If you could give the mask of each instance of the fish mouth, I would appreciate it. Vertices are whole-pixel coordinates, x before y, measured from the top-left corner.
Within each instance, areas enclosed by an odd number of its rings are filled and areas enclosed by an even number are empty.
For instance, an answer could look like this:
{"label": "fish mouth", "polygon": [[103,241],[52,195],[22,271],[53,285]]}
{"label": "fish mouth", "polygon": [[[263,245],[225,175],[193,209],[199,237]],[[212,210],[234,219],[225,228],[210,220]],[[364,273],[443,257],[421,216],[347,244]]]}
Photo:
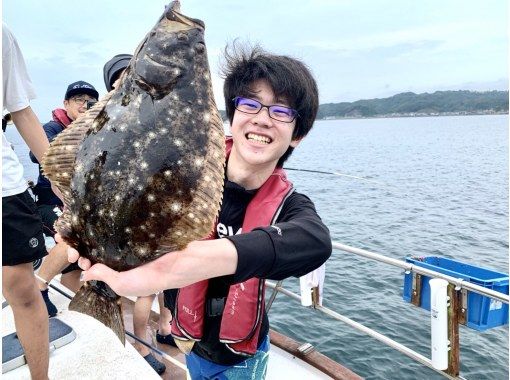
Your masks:
{"label": "fish mouth", "polygon": [[[137,49],[133,66],[134,72],[134,79],[140,88],[150,93],[153,98],[160,99],[166,95],[179,79],[189,71],[188,61],[193,58],[187,56],[190,47],[195,47],[192,53],[198,51],[199,43],[203,41],[203,21],[191,19],[179,13],[180,4],[177,0],[168,5],[158,22]],[[188,40],[189,35],[193,36],[192,41]]]}
{"label": "fish mouth", "polygon": [[[184,71],[186,68],[185,66],[176,62],[172,62],[172,64],[170,67],[168,64],[164,64],[157,61],[152,57],[151,58],[148,54],[144,54],[144,59],[148,61],[150,63],[156,68],[158,68],[162,70],[166,70],[170,68],[174,70],[180,71]],[[177,76],[177,73],[174,74]]]}
{"label": "fish mouth", "polygon": [[180,1],[176,0],[171,2],[167,7],[165,11],[165,16],[168,20],[176,22],[192,27],[200,26],[203,29],[205,29],[205,25],[202,20],[190,18],[180,13]]}

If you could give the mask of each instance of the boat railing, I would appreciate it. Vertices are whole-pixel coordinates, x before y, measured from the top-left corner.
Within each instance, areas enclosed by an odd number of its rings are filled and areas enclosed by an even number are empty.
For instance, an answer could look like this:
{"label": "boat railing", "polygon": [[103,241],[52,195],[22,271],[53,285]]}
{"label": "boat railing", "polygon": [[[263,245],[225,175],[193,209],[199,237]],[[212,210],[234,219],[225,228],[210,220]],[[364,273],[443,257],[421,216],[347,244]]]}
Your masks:
{"label": "boat railing", "polygon": [[[429,277],[443,279],[453,286],[453,290],[457,292],[464,290],[468,290],[500,301],[504,303],[509,304],[510,299],[509,295],[505,294],[471,283],[460,278],[456,278],[451,276],[412,264],[405,261],[388,257],[381,254],[358,248],[332,241],[333,248],[361,256],[369,259],[374,260],[403,269],[407,274],[412,272]],[[435,368],[431,359],[386,336],[326,307],[314,302],[314,309],[348,325],[359,331],[364,333],[393,348],[406,355],[416,361],[428,367],[449,379],[465,379],[459,375],[459,370],[460,362],[454,363],[454,367],[444,371]],[[295,293],[283,287],[281,280],[277,283],[267,280],[266,285],[274,290],[266,304],[266,309],[268,312],[277,294],[281,293],[301,303],[301,295]],[[451,350],[459,350],[458,333],[453,338]]]}

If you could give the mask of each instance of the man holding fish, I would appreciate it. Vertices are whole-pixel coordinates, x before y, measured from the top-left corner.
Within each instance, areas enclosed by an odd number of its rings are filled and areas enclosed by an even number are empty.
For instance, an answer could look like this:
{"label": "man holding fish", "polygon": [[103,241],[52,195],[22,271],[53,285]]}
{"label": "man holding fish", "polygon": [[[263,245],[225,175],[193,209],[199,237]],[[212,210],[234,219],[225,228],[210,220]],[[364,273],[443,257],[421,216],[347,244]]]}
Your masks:
{"label": "man holding fish", "polygon": [[109,327],[124,341],[124,333],[118,295],[146,296],[164,289],[179,288],[175,303],[172,333],[179,348],[186,353],[187,366],[193,378],[265,378],[269,345],[269,323],[264,307],[265,278],[279,280],[292,276],[299,277],[317,268],[329,258],[332,248],[328,229],[322,222],[309,198],[295,191],[282,168],[285,161],[311,129],[318,110],[318,92],[315,80],[304,63],[290,57],[270,54],[260,49],[235,49],[226,55],[224,96],[232,137],[224,140],[222,123],[214,102],[204,40],[204,22],[181,14],[178,2],[172,2],[158,22],[141,43],[115,89],[99,102],[74,126],[56,139],[43,161],[43,169],[64,194],[65,211],[57,223],[57,230],[71,247],[69,260],[80,264],[86,284],[76,295],[68,308],[92,315]]}
{"label": "man holding fish", "polygon": [[[272,55],[255,48],[252,52],[242,52],[235,56],[228,56],[224,91],[227,113],[231,126],[232,138],[227,140],[227,160],[223,201],[215,231],[215,239],[190,242],[183,250],[166,254],[152,262],[129,271],[116,272],[101,264],[92,265],[84,257],[79,260],[85,270],[83,280],[103,280],[119,295],[146,295],[165,288],[181,288],[176,301],[173,332],[177,342],[195,342],[186,359],[193,378],[223,375],[227,378],[234,378],[237,373],[263,378],[267,367],[268,333],[269,325],[263,305],[263,278],[279,280],[292,276],[299,277],[319,267],[331,254],[329,233],[317,214],[311,201],[305,196],[294,191],[281,168],[284,162],[311,128],[317,111],[318,99],[316,83],[307,68],[300,62],[289,57]],[[76,252],[69,256],[76,260]]]}

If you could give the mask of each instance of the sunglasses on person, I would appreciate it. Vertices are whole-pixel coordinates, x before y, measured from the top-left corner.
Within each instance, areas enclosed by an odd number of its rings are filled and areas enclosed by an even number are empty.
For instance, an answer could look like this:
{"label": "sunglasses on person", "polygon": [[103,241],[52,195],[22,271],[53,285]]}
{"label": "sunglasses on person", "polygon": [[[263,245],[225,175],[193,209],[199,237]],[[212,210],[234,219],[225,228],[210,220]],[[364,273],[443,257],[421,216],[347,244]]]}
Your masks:
{"label": "sunglasses on person", "polygon": [[260,112],[262,108],[267,108],[269,117],[275,120],[287,123],[291,123],[299,115],[296,110],[288,107],[277,105],[265,105],[256,100],[248,98],[238,96],[232,99],[232,100],[236,109],[241,112],[249,114],[256,114]]}

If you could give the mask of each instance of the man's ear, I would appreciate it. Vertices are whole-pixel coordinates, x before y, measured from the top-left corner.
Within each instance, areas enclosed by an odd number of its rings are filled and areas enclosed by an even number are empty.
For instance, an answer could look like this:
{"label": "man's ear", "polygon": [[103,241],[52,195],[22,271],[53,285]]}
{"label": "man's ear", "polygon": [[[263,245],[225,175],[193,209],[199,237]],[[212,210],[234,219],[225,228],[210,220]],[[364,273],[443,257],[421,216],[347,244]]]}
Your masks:
{"label": "man's ear", "polygon": [[70,101],[68,100],[64,100],[63,103],[65,109],[67,110],[68,106],[69,108]]}
{"label": "man's ear", "polygon": [[302,140],[304,138],[302,137],[294,139],[290,142],[290,146],[293,148],[296,148]]}

